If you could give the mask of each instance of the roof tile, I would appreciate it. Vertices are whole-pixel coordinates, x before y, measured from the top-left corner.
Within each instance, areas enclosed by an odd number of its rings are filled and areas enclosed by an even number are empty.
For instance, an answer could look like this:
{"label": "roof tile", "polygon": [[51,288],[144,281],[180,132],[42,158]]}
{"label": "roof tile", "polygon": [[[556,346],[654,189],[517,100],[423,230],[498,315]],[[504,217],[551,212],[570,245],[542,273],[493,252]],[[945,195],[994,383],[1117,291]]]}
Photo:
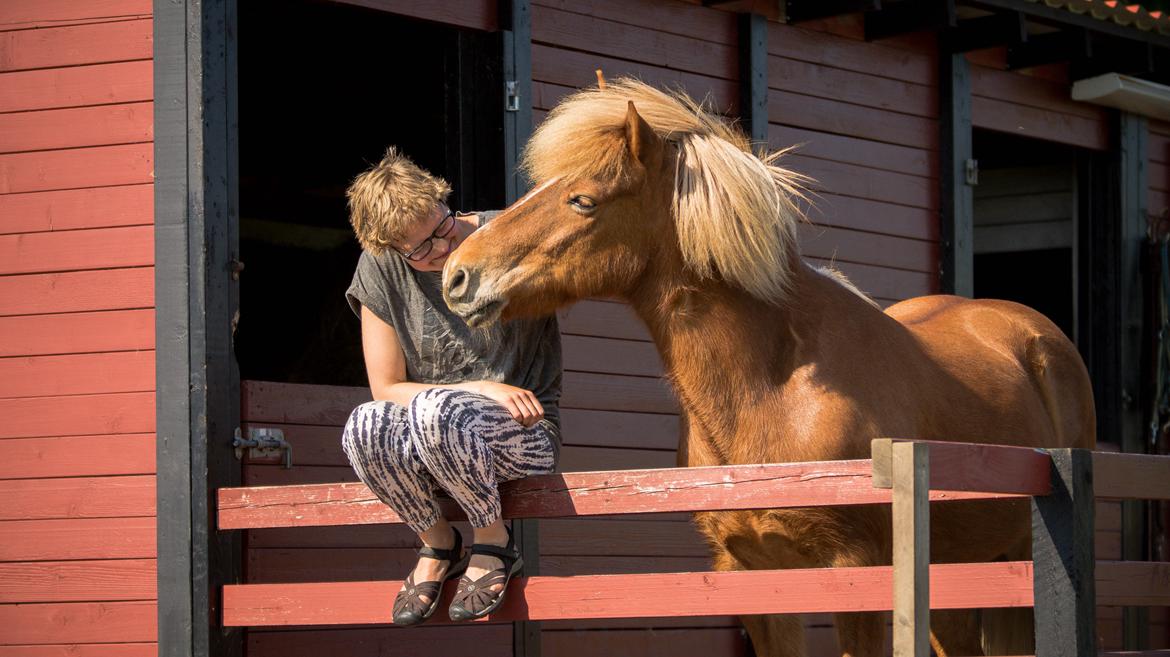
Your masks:
{"label": "roof tile", "polygon": [[1155,30],[1163,34],[1170,34],[1170,16],[1161,11],[1149,11],[1138,4],[1124,4],[1118,0],[1026,0],[1035,3],[1042,3],[1053,8],[1063,9],[1076,14],[1088,14],[1098,20],[1110,21],[1121,26],[1132,27],[1144,31]]}

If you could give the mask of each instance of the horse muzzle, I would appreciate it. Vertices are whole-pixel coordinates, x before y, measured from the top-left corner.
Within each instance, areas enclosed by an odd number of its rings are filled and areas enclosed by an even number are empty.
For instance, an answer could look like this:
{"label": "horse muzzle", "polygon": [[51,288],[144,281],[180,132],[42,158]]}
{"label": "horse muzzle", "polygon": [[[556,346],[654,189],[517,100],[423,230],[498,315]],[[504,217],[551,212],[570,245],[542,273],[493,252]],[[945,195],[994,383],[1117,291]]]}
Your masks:
{"label": "horse muzzle", "polygon": [[482,286],[480,271],[462,266],[444,269],[443,284],[443,294],[449,308],[458,315],[473,328],[484,326],[498,320],[508,301],[491,292],[488,286]]}

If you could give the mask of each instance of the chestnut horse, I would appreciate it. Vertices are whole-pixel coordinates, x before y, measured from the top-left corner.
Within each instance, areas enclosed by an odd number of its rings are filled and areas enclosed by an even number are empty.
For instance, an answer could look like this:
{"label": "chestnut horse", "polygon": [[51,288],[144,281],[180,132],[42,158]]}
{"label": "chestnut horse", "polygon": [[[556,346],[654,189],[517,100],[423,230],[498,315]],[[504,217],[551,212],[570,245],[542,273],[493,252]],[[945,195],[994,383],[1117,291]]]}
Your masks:
{"label": "chestnut horse", "polygon": [[[523,163],[538,187],[460,245],[444,268],[444,289],[448,305],[472,326],[518,317],[540,316],[588,296],[617,297],[628,301],[648,327],[681,403],[684,430],[679,449],[679,465],[696,466],[868,458],[870,441],[879,436],[1049,447],[1094,447],[1095,417],[1089,379],[1076,349],[1057,327],[1039,313],[1011,302],[934,295],[903,301],[883,311],[836,272],[814,269],[799,259],[796,240],[801,178],[775,165],[775,156],[753,156],[743,134],[681,93],[669,95],[631,79],[573,93],[551,113],[531,138]],[[696,513],[718,569],[873,566],[891,562],[889,507],[879,506]],[[932,509],[931,559],[935,562],[971,562],[1027,558],[1031,548],[1028,502],[950,502]],[[1028,610],[932,611],[932,642],[940,655],[1031,654]],[[803,655],[804,641],[798,616],[743,617],[758,655]],[[884,614],[837,614],[838,639],[843,655],[884,655]]]}

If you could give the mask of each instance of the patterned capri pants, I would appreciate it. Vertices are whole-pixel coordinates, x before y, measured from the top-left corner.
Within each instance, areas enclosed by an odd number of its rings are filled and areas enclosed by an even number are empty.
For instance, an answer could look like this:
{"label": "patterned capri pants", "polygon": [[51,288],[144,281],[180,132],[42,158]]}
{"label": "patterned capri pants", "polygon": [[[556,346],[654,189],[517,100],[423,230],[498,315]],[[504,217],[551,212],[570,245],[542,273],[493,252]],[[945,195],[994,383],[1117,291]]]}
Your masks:
{"label": "patterned capri pants", "polygon": [[359,478],[416,532],[426,531],[441,518],[434,496],[440,488],[459,504],[474,527],[485,527],[501,517],[498,483],[555,471],[559,452],[557,427],[546,418],[527,429],[514,420],[507,410],[487,397],[462,390],[431,388],[416,395],[407,407],[388,401],[367,402],[353,410],[342,435],[343,449]]}

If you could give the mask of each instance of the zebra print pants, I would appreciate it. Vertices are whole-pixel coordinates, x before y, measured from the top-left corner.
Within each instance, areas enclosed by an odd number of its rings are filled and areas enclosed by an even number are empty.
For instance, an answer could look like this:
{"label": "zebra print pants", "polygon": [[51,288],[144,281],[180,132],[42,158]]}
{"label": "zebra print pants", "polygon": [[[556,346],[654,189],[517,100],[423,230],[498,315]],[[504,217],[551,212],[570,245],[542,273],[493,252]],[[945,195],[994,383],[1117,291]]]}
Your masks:
{"label": "zebra print pants", "polygon": [[439,520],[440,512],[434,497],[440,487],[459,504],[474,527],[484,527],[499,519],[501,513],[498,483],[554,471],[559,453],[559,436],[556,426],[546,418],[527,429],[515,421],[507,410],[487,397],[462,390],[431,388],[416,395],[407,407],[387,401],[368,402],[353,410],[342,435],[342,447],[359,478],[416,532],[426,531]]}

